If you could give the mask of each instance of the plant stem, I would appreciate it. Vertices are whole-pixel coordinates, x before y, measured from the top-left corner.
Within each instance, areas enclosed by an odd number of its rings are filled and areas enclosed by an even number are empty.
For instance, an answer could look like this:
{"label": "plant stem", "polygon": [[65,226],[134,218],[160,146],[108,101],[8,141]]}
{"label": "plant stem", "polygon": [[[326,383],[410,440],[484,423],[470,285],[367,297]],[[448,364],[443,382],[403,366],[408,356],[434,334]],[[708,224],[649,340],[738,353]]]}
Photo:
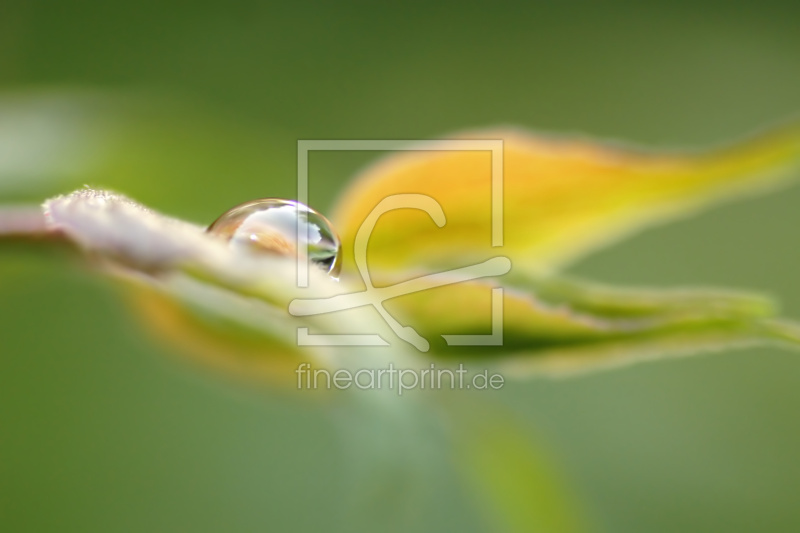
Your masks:
{"label": "plant stem", "polygon": [[37,206],[10,206],[8,207],[0,207],[0,239],[34,237],[48,237],[55,236],[57,233],[47,226],[45,218],[41,207]]}

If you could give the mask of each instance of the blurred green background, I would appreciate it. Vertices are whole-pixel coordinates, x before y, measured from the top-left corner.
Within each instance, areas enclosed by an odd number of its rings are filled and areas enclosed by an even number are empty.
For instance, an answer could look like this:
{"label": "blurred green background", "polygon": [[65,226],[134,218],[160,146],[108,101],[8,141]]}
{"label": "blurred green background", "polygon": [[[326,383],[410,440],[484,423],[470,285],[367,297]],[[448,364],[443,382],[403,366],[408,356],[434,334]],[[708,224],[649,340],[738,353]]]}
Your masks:
{"label": "blurred green background", "polygon": [[[673,1],[581,3],[430,3],[417,6],[346,2],[320,4],[251,2],[104,2],[93,0],[52,3],[6,0],[0,3],[0,109],[0,154],[20,157],[25,164],[7,171],[17,185],[0,187],[0,201],[39,200],[85,183],[116,188],[165,212],[207,224],[232,205],[260,196],[293,196],[297,139],[430,138],[468,127],[513,124],[548,131],[624,139],[657,147],[702,146],[733,138],[800,110],[800,8],[796,2]],[[322,409],[237,385],[176,361],[169,348],[149,340],[110,284],[61,256],[9,245],[0,254],[0,531],[354,531],[342,518],[349,472],[334,425]],[[800,430],[795,417],[800,405],[800,362],[796,353],[760,348],[642,365],[561,382],[541,380],[509,384],[492,398],[513,410],[541,440],[599,532],[800,531]],[[787,315],[800,319],[800,252],[795,241],[800,215],[800,187],[726,207],[646,233],[580,263],[570,272],[601,281],[634,286],[720,285],[760,290],[779,297]],[[442,465],[440,497],[420,502],[417,531],[486,531],[451,468]],[[324,212],[343,183],[376,154],[313,156],[311,204]],[[49,123],[7,119],[15,110],[43,108],[65,117],[66,129],[40,152],[20,156],[11,142],[22,132],[39,142]],[[98,164],[44,165],[58,149],[100,159]],[[82,112],[59,111],[65,94],[83,103]]]}

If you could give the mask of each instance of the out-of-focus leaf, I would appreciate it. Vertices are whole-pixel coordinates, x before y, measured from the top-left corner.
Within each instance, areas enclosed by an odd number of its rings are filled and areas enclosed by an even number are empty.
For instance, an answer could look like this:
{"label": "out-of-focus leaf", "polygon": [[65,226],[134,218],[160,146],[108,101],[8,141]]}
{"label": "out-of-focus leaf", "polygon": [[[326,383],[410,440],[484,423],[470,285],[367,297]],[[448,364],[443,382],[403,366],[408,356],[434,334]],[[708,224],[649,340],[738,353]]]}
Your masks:
{"label": "out-of-focus leaf", "polygon": [[574,504],[575,499],[563,485],[563,481],[556,473],[553,465],[547,461],[547,456],[510,416],[491,407],[491,402],[479,402],[462,396],[456,401],[445,402],[449,416],[454,450],[454,459],[468,486],[477,496],[483,511],[493,522],[493,531],[515,533],[529,532],[564,533],[586,531],[585,519],[579,507]]}
{"label": "out-of-focus leaf", "polygon": [[[198,104],[166,94],[119,92],[64,88],[0,94],[0,203],[33,201],[85,185],[122,190],[150,204],[188,215],[207,214],[211,219],[225,209],[242,201],[261,196],[290,196],[295,191],[293,155],[282,149],[273,132],[261,124],[251,124],[246,119],[220,115]],[[252,190],[251,197],[240,196],[248,189]]]}
{"label": "out-of-focus leaf", "polygon": [[13,93],[0,95],[0,196],[6,201],[12,198],[21,198],[45,191],[53,191],[76,186],[96,171],[107,158],[110,148],[112,126],[106,115],[108,99],[97,93],[66,91],[45,91],[38,93]]}
{"label": "out-of-focus leaf", "polygon": [[427,194],[441,204],[448,221],[443,228],[436,227],[426,214],[409,208],[385,213],[370,238],[369,261],[377,276],[383,271],[422,271],[426,268],[458,267],[500,254],[510,257],[515,269],[540,273],[552,272],[585,254],[644,227],[695,211],[710,203],[776,185],[800,176],[800,126],[790,125],[726,148],[697,153],[650,152],[572,139],[551,139],[513,130],[479,131],[463,136],[472,139],[502,139],[504,143],[503,164],[503,247],[492,248],[492,154],[488,151],[424,151],[432,146],[420,145],[420,151],[391,155],[359,176],[343,194],[332,217],[342,236],[346,264],[352,265],[353,242],[357,229],[381,199],[397,193]]}

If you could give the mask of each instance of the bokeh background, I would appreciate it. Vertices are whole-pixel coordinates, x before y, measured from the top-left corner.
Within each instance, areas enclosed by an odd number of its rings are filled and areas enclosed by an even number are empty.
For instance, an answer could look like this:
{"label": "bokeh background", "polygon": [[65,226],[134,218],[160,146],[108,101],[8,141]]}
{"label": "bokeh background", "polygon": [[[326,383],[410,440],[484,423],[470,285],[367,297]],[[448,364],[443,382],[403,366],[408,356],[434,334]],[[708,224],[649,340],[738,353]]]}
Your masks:
{"label": "bokeh background", "polygon": [[[628,140],[656,147],[706,146],[795,115],[800,109],[800,9],[796,2],[667,1],[476,4],[465,2],[383,5],[366,2],[323,3],[108,1],[90,0],[53,3],[5,0],[0,5],[0,149],[6,160],[2,202],[40,199],[85,184],[114,187],[165,212],[207,223],[233,205],[259,196],[293,196],[297,139],[430,138],[465,128],[511,124],[542,130]],[[336,430],[325,412],[311,404],[285,401],[279,394],[241,387],[178,361],[169,347],[149,339],[111,284],[56,253],[9,245],[0,250],[0,531],[353,531],[341,518],[348,473]],[[759,348],[641,365],[561,382],[539,380],[509,384],[492,398],[512,410],[536,436],[575,493],[587,518],[598,532],[800,531],[800,424],[800,361],[796,353]],[[787,315],[800,319],[799,187],[729,206],[647,232],[581,262],[570,273],[605,282],[648,286],[717,285],[756,289],[779,297]],[[450,467],[441,466],[441,496],[420,504],[418,531],[486,531]],[[350,153],[313,156],[311,203],[325,213],[339,187],[376,154]]]}

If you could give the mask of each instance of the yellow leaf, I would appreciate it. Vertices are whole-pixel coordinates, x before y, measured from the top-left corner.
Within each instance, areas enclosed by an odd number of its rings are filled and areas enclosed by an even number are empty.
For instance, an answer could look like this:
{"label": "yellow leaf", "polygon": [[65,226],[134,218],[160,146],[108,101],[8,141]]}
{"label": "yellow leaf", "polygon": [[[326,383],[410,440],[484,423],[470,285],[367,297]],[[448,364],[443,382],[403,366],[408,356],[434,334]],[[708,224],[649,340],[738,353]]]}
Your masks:
{"label": "yellow leaf", "polygon": [[378,272],[401,271],[428,272],[431,268],[458,267],[496,255],[508,255],[515,267],[541,274],[551,272],[587,253],[649,225],[687,214],[706,204],[781,183],[790,177],[800,177],[800,127],[794,125],[780,128],[732,146],[701,153],[651,152],[585,140],[546,138],[515,130],[473,132],[463,138],[503,140],[503,247],[492,248],[492,152],[423,150],[392,154],[362,174],[343,194],[331,218],[342,235],[346,269],[353,266],[353,242],[358,228],[378,202],[389,195],[405,193],[429,195],[442,205],[447,221],[441,229],[421,210],[403,209],[387,212],[377,223],[369,241],[369,265]]}

